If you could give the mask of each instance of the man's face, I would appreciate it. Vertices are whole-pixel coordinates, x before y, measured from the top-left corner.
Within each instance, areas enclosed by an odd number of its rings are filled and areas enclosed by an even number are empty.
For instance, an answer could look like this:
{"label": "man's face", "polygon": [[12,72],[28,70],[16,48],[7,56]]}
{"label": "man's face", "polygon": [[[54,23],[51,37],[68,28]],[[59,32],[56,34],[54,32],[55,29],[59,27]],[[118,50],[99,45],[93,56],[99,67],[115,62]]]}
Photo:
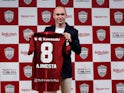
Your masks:
{"label": "man's face", "polygon": [[65,9],[61,7],[59,7],[54,10],[53,18],[55,19],[55,23],[58,24],[64,24],[65,22],[66,17],[67,17]]}

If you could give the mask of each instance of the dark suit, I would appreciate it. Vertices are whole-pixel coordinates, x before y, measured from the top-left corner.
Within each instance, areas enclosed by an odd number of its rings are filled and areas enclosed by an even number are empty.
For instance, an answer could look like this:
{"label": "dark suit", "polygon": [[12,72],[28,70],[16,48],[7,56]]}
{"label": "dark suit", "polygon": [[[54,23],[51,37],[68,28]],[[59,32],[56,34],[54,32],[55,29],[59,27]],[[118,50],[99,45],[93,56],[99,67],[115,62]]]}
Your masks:
{"label": "dark suit", "polygon": [[[70,26],[66,23],[65,31],[63,32],[67,32],[71,34],[71,36],[72,42],[70,42],[71,50],[73,50],[76,54],[80,54],[81,50],[81,49],[78,37],[78,31],[74,28]],[[64,56],[64,61],[62,69],[62,77],[64,78],[68,78],[72,77],[72,72],[71,57],[69,56]],[[56,29],[55,25],[51,25],[53,26],[47,27],[45,29],[45,33],[47,31],[51,31],[55,32],[55,27]]]}

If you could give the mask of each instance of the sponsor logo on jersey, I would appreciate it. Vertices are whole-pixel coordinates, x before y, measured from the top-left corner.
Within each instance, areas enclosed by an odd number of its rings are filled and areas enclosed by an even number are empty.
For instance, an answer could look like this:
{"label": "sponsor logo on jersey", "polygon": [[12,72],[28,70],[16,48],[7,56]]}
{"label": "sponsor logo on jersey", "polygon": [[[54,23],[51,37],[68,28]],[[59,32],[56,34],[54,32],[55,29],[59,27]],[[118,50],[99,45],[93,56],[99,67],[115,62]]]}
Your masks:
{"label": "sponsor logo on jersey", "polygon": [[98,40],[103,41],[106,37],[106,31],[104,29],[101,29],[97,30],[97,36]]}
{"label": "sponsor logo on jersey", "polygon": [[96,0],[97,4],[101,6],[102,5],[104,4],[105,0]]}
{"label": "sponsor logo on jersey", "polygon": [[45,23],[48,23],[51,19],[51,12],[46,10],[47,11],[44,11],[41,13],[42,19]]}
{"label": "sponsor logo on jersey", "polygon": [[116,85],[116,89],[117,93],[124,93],[124,84],[123,83],[119,83],[117,84]]}
{"label": "sponsor logo on jersey", "polygon": [[24,30],[23,33],[24,39],[27,41],[29,41],[29,33],[33,32],[33,30],[28,28]]}
{"label": "sponsor logo on jersey", "polygon": [[86,59],[88,57],[89,49],[85,47],[82,47],[81,50],[80,56],[82,59]]}
{"label": "sponsor logo on jersey", "polygon": [[5,93],[15,93],[15,86],[11,84],[9,84],[5,86]]}
{"label": "sponsor logo on jersey", "polygon": [[25,4],[29,5],[32,1],[33,0],[23,0]]}
{"label": "sponsor logo on jersey", "polygon": [[15,52],[14,48],[10,47],[8,47],[4,49],[4,53],[6,58],[9,60],[11,60],[14,56],[14,52]]}
{"label": "sponsor logo on jersey", "polygon": [[14,17],[14,12],[10,10],[8,10],[4,12],[4,17],[6,21],[6,22],[11,23],[13,21]]}
{"label": "sponsor logo on jersey", "polygon": [[124,49],[122,47],[119,47],[115,48],[115,54],[118,59],[121,59],[124,55]]}
{"label": "sponsor logo on jersey", "polygon": [[64,5],[68,4],[69,0],[60,0],[60,2]]}
{"label": "sponsor logo on jersey", "polygon": [[36,41],[38,40],[41,41],[60,41],[60,38],[52,38],[40,37],[34,37],[35,42]]}
{"label": "sponsor logo on jersey", "polygon": [[88,13],[84,11],[80,11],[78,14],[78,18],[81,23],[85,23],[87,21],[88,17]]}
{"label": "sponsor logo on jersey", "polygon": [[123,19],[123,13],[119,11],[118,11],[114,13],[114,18],[116,22],[117,23],[121,23]]}
{"label": "sponsor logo on jersey", "polygon": [[35,83],[40,82],[59,82],[59,79],[50,79],[52,78],[44,79],[45,78],[42,79],[34,78],[34,81]]}
{"label": "sponsor logo on jersey", "polygon": [[100,77],[104,77],[105,76],[107,71],[107,67],[103,65],[101,65],[97,67],[97,70]]}
{"label": "sponsor logo on jersey", "polygon": [[80,88],[80,93],[89,93],[89,85],[85,83],[84,83],[79,86]]}
{"label": "sponsor logo on jersey", "polygon": [[32,75],[32,66],[28,65],[29,66],[26,66],[23,68],[24,74],[27,78],[30,78]]}

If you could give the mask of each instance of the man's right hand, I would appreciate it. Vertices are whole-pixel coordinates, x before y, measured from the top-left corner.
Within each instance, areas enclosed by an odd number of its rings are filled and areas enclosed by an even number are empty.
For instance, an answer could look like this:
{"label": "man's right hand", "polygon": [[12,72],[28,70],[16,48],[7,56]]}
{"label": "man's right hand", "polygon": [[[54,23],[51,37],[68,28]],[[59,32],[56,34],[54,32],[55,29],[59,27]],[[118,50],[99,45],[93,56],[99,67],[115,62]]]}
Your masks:
{"label": "man's right hand", "polygon": [[29,35],[29,39],[33,34],[34,36],[34,32],[30,32]]}

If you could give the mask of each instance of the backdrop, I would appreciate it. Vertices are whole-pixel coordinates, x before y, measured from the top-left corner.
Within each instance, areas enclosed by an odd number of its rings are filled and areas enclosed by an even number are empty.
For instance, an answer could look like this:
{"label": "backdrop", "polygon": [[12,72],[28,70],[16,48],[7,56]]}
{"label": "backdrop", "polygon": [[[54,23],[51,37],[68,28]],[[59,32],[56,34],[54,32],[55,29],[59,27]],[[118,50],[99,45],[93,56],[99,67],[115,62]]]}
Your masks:
{"label": "backdrop", "polygon": [[[68,24],[72,26],[77,29],[78,29],[79,33],[78,33],[82,49],[81,55],[76,55],[72,52],[73,77],[72,86],[72,93],[124,93],[124,0],[0,0],[0,93],[39,93],[41,92],[31,90],[32,66],[32,55],[28,56],[27,53],[29,47],[29,43],[28,33],[32,31],[35,32],[42,32],[46,26],[54,24],[54,21],[52,17],[52,13],[54,8],[61,5],[66,7],[67,13],[68,14],[67,19]],[[62,93],[59,90],[58,93]]]}

